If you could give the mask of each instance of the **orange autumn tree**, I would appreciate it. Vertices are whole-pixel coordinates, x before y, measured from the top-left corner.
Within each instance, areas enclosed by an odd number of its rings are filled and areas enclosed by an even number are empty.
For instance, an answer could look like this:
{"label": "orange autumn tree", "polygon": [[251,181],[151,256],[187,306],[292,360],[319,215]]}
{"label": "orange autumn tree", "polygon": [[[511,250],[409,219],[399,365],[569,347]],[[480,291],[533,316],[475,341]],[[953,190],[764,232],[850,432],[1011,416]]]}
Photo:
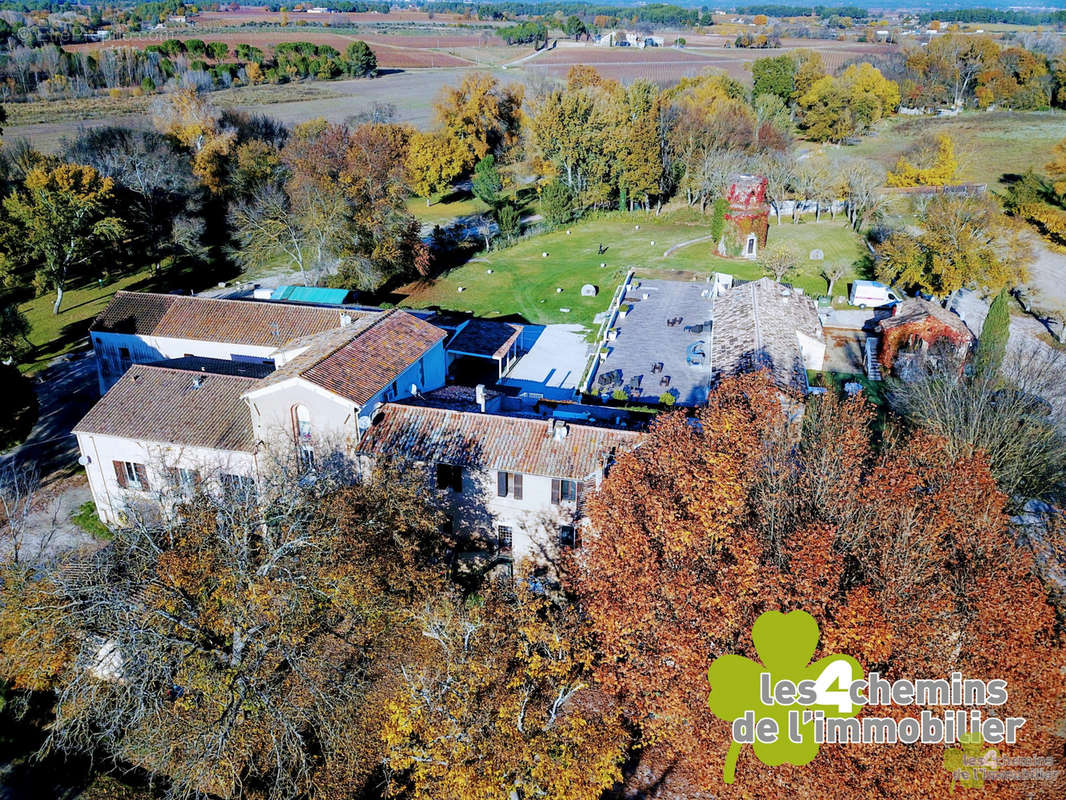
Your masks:
{"label": "orange autumn tree", "polygon": [[[723,793],[722,768],[731,740],[730,726],[709,712],[707,671],[714,658],[728,652],[756,658],[751,639],[752,623],[765,610],[805,610],[818,620],[822,636],[813,660],[836,651],[854,656],[867,671],[878,670],[890,680],[947,677],[953,670],[983,680],[1006,679],[1011,699],[997,714],[1028,718],[1019,744],[1001,748],[1001,755],[1062,756],[1060,725],[1066,703],[1062,633],[1028,551],[1014,545],[1001,496],[982,458],[951,461],[937,440],[920,434],[874,447],[871,407],[861,399],[842,401],[829,396],[810,403],[800,439],[791,435],[771,385],[762,374],[726,380],[705,409],[662,417],[639,449],[621,457],[588,505],[590,525],[574,584],[600,651],[599,678],[619,699],[641,736],[643,783],[663,782],[677,794]],[[944,747],[931,745],[823,746],[817,760],[806,766],[765,767],[745,747],[732,791],[760,798],[915,798],[947,795],[952,775],[943,769]],[[985,789],[993,796],[1061,797],[1059,783],[1002,782]],[[862,714],[914,716],[915,707],[877,707]]]}

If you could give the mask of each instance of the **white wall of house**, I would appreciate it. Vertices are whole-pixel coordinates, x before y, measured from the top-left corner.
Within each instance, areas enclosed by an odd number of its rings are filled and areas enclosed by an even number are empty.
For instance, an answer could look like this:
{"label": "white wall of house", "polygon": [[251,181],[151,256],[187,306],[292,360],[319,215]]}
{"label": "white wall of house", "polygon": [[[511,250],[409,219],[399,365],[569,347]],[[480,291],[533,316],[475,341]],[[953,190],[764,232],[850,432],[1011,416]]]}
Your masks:
{"label": "white wall of house", "polygon": [[324,450],[349,449],[357,440],[357,405],[299,377],[294,377],[245,398],[249,405],[255,441],[266,442],[267,449],[282,457],[287,452],[295,453],[297,432],[296,409],[301,406],[305,409],[311,436],[300,443],[309,445],[320,453]]}
{"label": "white wall of house", "polygon": [[810,370],[821,371],[824,367],[824,361],[826,346],[824,340],[816,339],[797,331],[796,335],[801,349],[805,368]]}
{"label": "white wall of house", "polygon": [[[253,479],[255,475],[254,455],[250,452],[225,450],[170,444],[146,442],[106,435],[78,432],[77,439],[81,453],[88,462],[84,467],[100,520],[113,525],[121,524],[119,513],[127,507],[156,502],[165,494],[174,495],[173,480],[169,469],[197,470],[209,488],[216,485],[220,474],[240,475]],[[121,486],[114,467],[114,461],[143,465],[148,486],[142,489]]]}
{"label": "white wall of house", "polygon": [[369,424],[371,415],[380,403],[410,397],[413,385],[420,394],[440,388],[445,384],[445,353],[442,342],[438,342],[395,379],[395,393],[392,384],[383,388],[361,407],[300,377],[295,377],[260,390],[253,390],[246,398],[250,408],[255,439],[269,444],[271,448],[295,447],[297,406],[306,408],[311,434],[310,442],[317,451],[353,448],[359,439],[358,417],[365,417],[364,428]]}
{"label": "white wall of house", "polygon": [[[522,472],[522,498],[517,500],[510,489],[506,498],[498,495],[498,471],[467,467],[462,469],[462,491],[438,487],[435,463],[420,464],[415,468],[422,469],[431,494],[450,518],[456,535],[467,536],[493,547],[497,545],[500,525],[511,529],[511,556],[516,563],[526,557],[541,562],[555,558],[561,547],[561,526],[576,527],[579,518],[577,503],[569,500],[552,503],[552,477]],[[594,482],[586,480],[584,489],[587,493],[595,486]]]}
{"label": "white wall of house", "polygon": [[[105,393],[122,375],[132,363],[145,363],[189,355],[230,360],[234,354],[251,358],[270,359],[276,347],[204,341],[187,339],[94,331],[91,335],[92,346],[97,357],[98,377],[101,394]],[[128,360],[123,350],[128,351]]]}

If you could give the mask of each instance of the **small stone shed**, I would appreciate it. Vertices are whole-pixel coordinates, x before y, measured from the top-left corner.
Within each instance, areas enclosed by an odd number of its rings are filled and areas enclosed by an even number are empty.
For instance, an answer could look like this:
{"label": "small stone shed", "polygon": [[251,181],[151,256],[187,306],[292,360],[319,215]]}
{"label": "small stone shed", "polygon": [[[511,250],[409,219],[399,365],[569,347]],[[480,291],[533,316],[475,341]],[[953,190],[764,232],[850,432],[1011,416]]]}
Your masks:
{"label": "small stone shed", "polygon": [[935,345],[949,344],[960,358],[965,357],[975,342],[974,336],[961,318],[934,302],[919,297],[907,299],[895,305],[893,315],[880,320],[877,326],[879,332],[878,357],[883,368],[890,371],[902,352],[925,353]]}

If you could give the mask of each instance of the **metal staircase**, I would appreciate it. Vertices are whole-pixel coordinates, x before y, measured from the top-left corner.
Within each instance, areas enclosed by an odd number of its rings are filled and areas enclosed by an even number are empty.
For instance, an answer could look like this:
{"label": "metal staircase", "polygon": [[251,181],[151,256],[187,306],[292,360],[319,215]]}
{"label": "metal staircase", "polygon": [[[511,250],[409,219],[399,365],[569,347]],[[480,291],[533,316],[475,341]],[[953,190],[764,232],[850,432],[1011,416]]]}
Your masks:
{"label": "metal staircase", "polygon": [[868,380],[873,381],[882,381],[881,367],[877,358],[877,354],[879,342],[879,337],[870,336],[866,338],[865,347],[865,367]]}

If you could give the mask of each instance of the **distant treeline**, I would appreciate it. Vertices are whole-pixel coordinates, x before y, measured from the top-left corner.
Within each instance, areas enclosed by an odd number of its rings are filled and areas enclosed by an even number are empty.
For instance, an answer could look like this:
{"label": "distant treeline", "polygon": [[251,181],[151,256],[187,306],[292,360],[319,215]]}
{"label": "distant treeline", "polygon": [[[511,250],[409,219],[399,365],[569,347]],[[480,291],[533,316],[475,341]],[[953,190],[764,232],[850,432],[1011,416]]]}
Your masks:
{"label": "distant treeline", "polygon": [[[331,10],[346,13],[356,13],[375,12],[385,14],[389,13],[390,9],[390,3],[360,2],[329,2],[326,6]],[[292,2],[288,4],[276,2],[269,2],[264,4],[267,9],[271,11],[280,11],[283,6],[291,11]]]}
{"label": "distant treeline", "polygon": [[[549,16],[561,11],[564,15],[576,15],[584,19],[600,16],[609,18],[632,20],[653,24],[694,26],[700,24],[711,24],[710,13],[702,14],[698,8],[684,8],[671,4],[652,4],[637,6],[592,4],[577,2],[501,2],[488,5],[480,5],[475,8],[480,19],[494,19]],[[434,2],[423,5],[427,10],[466,13],[472,10],[470,6],[461,2]]]}
{"label": "distant treeline", "polygon": [[[22,0],[18,2],[4,0],[0,5],[0,10],[11,10],[27,13],[33,11],[46,11],[55,13],[88,9],[122,8],[127,9],[135,16],[142,19],[158,19],[162,16],[179,15],[187,12],[190,4],[182,0],[155,0],[151,2],[133,3],[113,2],[109,0],[76,0],[72,2],[64,0]],[[352,2],[348,0],[338,2],[329,2],[328,7],[332,10],[346,13],[374,11],[385,14],[389,13],[391,6],[386,2]],[[226,9],[230,3],[208,3],[196,6],[201,10],[213,11]],[[283,6],[291,10],[293,3],[268,2],[260,4],[271,11],[279,11]]]}
{"label": "distant treeline", "polygon": [[868,17],[870,12],[866,9],[855,6],[801,6],[765,4],[740,7],[736,9],[737,14],[750,15],[762,14],[766,16],[779,18],[803,16],[817,16],[824,19],[834,16],[841,16],[861,19]]}
{"label": "distant treeline", "polygon": [[1066,11],[1017,11],[987,8],[970,8],[921,13],[918,18],[924,23],[934,20],[946,22],[983,23],[993,23],[1027,25],[1058,24],[1066,23]]}

